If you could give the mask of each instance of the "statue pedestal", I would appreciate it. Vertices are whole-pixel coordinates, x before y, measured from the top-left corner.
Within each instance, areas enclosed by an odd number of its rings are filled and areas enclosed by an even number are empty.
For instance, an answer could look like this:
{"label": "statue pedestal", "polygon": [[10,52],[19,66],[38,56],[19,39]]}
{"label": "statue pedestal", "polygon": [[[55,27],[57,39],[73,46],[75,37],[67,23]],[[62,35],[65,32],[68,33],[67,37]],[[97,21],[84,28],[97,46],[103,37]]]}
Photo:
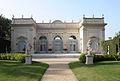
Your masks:
{"label": "statue pedestal", "polygon": [[86,63],[84,64],[93,64],[93,55],[86,55]]}
{"label": "statue pedestal", "polygon": [[32,56],[31,55],[27,55],[25,58],[25,64],[32,64]]}

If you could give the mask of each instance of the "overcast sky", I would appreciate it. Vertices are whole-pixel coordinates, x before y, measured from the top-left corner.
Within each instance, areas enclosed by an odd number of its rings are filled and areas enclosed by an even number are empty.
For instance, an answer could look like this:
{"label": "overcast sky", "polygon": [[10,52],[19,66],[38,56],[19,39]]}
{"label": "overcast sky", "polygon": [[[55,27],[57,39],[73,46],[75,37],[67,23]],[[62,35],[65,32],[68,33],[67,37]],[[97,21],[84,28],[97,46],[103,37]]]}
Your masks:
{"label": "overcast sky", "polygon": [[74,20],[75,21],[79,21],[82,17],[84,13],[86,17],[92,17],[94,13],[94,17],[102,17],[102,14],[104,14],[105,22],[109,24],[104,28],[106,28],[106,32],[105,34],[106,40],[109,37],[113,37],[119,30],[120,32],[120,0],[0,0],[0,14],[2,14],[6,17],[10,19],[11,19],[13,14],[14,14],[15,17],[21,17],[22,13],[24,16],[25,17],[31,17],[31,14],[37,22],[41,22],[43,20],[47,22],[48,21],[51,19],[52,21],[58,19],[64,21],[70,21]]}

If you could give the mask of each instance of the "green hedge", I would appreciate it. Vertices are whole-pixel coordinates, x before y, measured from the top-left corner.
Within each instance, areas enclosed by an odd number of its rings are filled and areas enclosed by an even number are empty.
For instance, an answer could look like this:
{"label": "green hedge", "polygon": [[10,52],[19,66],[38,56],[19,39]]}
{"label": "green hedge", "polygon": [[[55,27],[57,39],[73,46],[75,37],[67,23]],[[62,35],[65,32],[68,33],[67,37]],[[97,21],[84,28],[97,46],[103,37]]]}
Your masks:
{"label": "green hedge", "polygon": [[101,61],[108,61],[117,60],[115,61],[119,60],[119,56],[117,55],[110,55],[104,54],[106,55],[94,55],[94,62]]}
{"label": "green hedge", "polygon": [[0,60],[13,60],[23,62],[25,62],[25,54],[17,53],[1,53],[0,56]]}
{"label": "green hedge", "polygon": [[[93,60],[94,62],[103,61],[115,61],[120,60],[120,55],[106,55],[108,54],[101,55],[97,55],[93,54]],[[86,56],[85,55],[87,54],[81,54],[79,59],[80,63],[85,63],[86,61]]]}

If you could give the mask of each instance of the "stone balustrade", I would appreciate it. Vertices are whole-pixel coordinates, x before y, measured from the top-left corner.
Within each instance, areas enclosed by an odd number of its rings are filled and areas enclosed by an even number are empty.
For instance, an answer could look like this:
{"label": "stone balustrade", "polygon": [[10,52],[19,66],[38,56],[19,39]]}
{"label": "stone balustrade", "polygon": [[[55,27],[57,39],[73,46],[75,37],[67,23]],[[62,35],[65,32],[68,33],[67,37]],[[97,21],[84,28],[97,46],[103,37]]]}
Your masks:
{"label": "stone balustrade", "polygon": [[85,24],[104,24],[104,18],[83,18],[83,19],[82,23]]}

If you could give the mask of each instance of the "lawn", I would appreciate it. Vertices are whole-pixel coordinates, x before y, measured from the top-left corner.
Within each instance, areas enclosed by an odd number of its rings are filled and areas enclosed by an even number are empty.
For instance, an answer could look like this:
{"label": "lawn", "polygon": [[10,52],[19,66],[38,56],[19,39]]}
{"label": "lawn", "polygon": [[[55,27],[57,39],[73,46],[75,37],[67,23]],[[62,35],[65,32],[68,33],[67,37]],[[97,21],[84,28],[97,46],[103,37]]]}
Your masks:
{"label": "lawn", "polygon": [[37,62],[32,62],[34,63],[30,65],[22,63],[15,61],[1,60],[0,61],[0,81],[40,81],[45,71],[48,67],[48,65],[43,63]]}
{"label": "lawn", "polygon": [[100,62],[93,64],[95,65],[87,65],[77,62],[73,62],[69,64],[70,67],[76,76],[78,80],[79,81],[120,81],[120,61],[102,61],[104,62]]}

